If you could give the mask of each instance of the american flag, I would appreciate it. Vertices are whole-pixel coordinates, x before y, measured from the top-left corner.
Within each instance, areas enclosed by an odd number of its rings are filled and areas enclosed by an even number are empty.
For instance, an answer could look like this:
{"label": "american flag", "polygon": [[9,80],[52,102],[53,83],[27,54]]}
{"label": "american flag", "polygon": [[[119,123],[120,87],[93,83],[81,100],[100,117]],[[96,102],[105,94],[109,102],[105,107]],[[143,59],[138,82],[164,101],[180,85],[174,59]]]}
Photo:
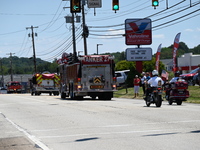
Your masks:
{"label": "american flag", "polygon": [[169,73],[164,70],[162,70],[161,77],[163,77],[167,79],[168,80]]}

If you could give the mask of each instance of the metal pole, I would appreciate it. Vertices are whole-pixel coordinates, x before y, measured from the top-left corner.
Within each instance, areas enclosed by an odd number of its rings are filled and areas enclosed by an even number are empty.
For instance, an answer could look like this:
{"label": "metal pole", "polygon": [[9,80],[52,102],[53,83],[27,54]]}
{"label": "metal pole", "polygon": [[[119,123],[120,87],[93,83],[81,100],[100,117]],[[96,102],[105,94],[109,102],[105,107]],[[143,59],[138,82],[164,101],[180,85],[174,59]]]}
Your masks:
{"label": "metal pole", "polygon": [[102,44],[97,44],[97,56],[98,54],[98,46],[100,45],[104,45]]}

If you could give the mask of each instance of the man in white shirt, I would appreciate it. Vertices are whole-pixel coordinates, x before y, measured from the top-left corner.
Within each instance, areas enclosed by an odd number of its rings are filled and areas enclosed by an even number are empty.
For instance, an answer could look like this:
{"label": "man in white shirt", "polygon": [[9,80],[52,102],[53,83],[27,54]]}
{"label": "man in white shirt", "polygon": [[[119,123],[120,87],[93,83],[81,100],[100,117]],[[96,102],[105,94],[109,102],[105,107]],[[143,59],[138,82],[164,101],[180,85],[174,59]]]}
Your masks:
{"label": "man in white shirt", "polygon": [[151,91],[152,93],[152,88],[157,87],[158,87],[158,82],[161,81],[161,85],[165,84],[164,83],[164,81],[159,77],[158,76],[158,71],[157,70],[153,70],[152,73],[153,77],[150,78],[147,83],[149,84],[151,88],[149,90],[149,87],[146,91],[146,99],[147,97],[148,96]]}
{"label": "man in white shirt", "polygon": [[158,87],[158,81],[161,81],[161,85],[165,84],[164,83],[164,81],[159,77],[158,76],[158,71],[157,70],[153,70],[152,73],[153,77],[151,77],[148,81],[148,85],[149,83],[150,87]]}

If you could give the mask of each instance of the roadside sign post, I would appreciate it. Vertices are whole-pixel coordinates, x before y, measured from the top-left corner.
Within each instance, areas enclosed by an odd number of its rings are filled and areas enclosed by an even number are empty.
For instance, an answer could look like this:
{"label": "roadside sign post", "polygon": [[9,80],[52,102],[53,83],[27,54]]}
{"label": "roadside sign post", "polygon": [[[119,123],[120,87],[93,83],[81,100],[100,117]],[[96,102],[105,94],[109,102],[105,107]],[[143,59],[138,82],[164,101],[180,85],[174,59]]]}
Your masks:
{"label": "roadside sign post", "polygon": [[126,19],[125,22],[125,41],[126,45],[136,45],[139,47],[137,48],[130,48],[126,49],[126,60],[131,61],[136,61],[136,68],[138,72],[142,72],[143,68],[142,65],[142,61],[152,60],[152,49],[150,48],[139,48],[141,44],[142,45],[151,45],[152,41],[152,32],[151,19],[147,18],[144,19]]}

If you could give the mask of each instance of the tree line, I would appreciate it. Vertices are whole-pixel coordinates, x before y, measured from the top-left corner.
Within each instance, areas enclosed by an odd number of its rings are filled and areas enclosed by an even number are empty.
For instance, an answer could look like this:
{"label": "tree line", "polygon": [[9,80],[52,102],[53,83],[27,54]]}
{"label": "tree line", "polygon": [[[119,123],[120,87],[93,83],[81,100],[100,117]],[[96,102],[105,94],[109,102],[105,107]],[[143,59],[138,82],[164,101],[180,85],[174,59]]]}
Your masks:
{"label": "tree line", "polygon": [[[11,58],[1,58],[1,65],[0,70],[1,74],[7,75],[11,73],[11,60],[12,58],[12,66],[13,74],[33,74],[34,72],[34,68],[33,59],[24,57],[11,56],[13,57]],[[135,64],[135,62],[130,62],[125,60],[125,52],[123,51],[124,52],[104,53],[105,54],[113,55],[115,58],[115,64],[116,62],[115,70],[127,70],[127,69],[136,71]],[[48,71],[54,73],[52,72],[57,72],[57,69],[58,65],[55,60],[52,62],[48,62],[43,60],[37,57],[36,61],[37,71],[40,72]],[[184,42],[180,42],[179,45],[178,52],[177,56],[184,55],[182,54],[187,53],[200,54],[200,45],[190,49],[188,47]],[[172,59],[172,51],[173,45],[172,45],[168,47],[163,47],[161,51],[160,59]],[[155,67],[155,58],[156,54],[154,54],[151,61],[144,61],[143,64],[143,71],[148,72],[152,71]],[[159,66],[161,67],[158,69],[162,71],[165,67],[162,63],[161,61]]]}

